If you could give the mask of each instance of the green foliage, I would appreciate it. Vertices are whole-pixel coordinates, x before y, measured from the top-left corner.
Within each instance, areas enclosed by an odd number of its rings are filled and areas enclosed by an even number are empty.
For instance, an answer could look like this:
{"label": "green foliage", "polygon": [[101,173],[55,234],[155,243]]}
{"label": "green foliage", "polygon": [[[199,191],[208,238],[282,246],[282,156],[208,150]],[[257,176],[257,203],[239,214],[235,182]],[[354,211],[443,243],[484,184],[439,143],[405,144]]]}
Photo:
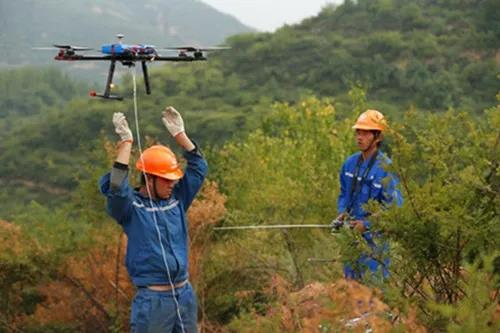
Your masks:
{"label": "green foliage", "polygon": [[[396,119],[409,105],[436,111],[452,107],[479,115],[486,105],[491,105],[496,92],[498,65],[492,45],[499,44],[494,1],[444,1],[348,1],[337,7],[326,7],[319,15],[294,26],[286,26],[272,34],[251,33],[233,36],[226,41],[233,49],[213,54],[207,63],[169,64],[151,70],[152,95],[146,97],[139,78],[138,89],[141,134],[162,141],[167,137],[158,116],[165,105],[176,105],[185,115],[189,133],[201,144],[219,145],[232,137],[241,137],[258,126],[269,110],[269,105],[276,101],[294,103],[306,96],[335,97],[339,118],[352,116],[348,93],[354,83],[360,83],[366,91],[366,100],[373,107],[381,107]],[[0,86],[6,93],[0,97],[0,148],[2,152],[0,167],[1,181],[9,192],[19,192],[18,184],[30,191],[22,205],[33,199],[48,203],[45,187],[52,189],[51,196],[76,188],[75,178],[84,176],[77,167],[88,157],[86,152],[96,145],[102,131],[114,139],[110,124],[111,112],[124,111],[132,123],[131,75],[125,75],[117,91],[128,98],[124,103],[94,100],[85,102],[79,98],[88,88],[72,82],[57,70],[22,69],[2,72]],[[9,199],[1,204],[6,216],[10,216],[18,204]],[[132,8],[142,12],[134,3],[119,9],[126,17]],[[97,38],[102,34],[86,33]],[[108,8],[116,8],[114,1]],[[17,5],[9,5],[7,12]],[[70,16],[61,15],[66,21]]]}
{"label": "green foliage", "polygon": [[261,317],[257,318],[256,313],[252,312],[248,313],[242,313],[240,316],[230,323],[227,327],[231,332],[236,332],[249,333],[257,331],[263,333],[267,333],[278,332],[281,330],[281,326],[279,322],[270,318]]}
{"label": "green foliage", "polygon": [[453,304],[472,296],[463,287],[464,281],[468,281],[468,274],[464,274],[463,267],[467,262],[473,262],[483,255],[490,255],[499,248],[498,238],[500,234],[498,212],[500,193],[498,172],[499,136],[496,129],[500,125],[498,107],[486,111],[484,121],[476,122],[468,114],[451,111],[441,115],[425,115],[409,112],[404,121],[405,126],[393,126],[394,140],[392,148],[393,162],[391,169],[400,177],[405,199],[403,208],[383,211],[372,205],[377,224],[394,243],[392,254],[395,259],[394,280],[405,296],[413,299],[420,306],[428,321],[438,326],[446,323],[434,312],[427,310],[425,304],[432,300],[439,303]]}
{"label": "green foliage", "polygon": [[[479,121],[464,113],[453,111],[438,115],[409,111],[401,122],[391,119],[391,132],[388,136],[391,146],[393,163],[390,168],[400,177],[405,198],[405,206],[382,211],[374,202],[368,205],[373,212],[374,228],[383,230],[392,243],[392,282],[387,288],[389,301],[402,307],[416,303],[429,327],[454,330],[453,322],[460,323],[476,317],[470,325],[481,328],[488,314],[478,312],[481,306],[491,304],[483,295],[490,285],[479,286],[477,281],[492,268],[486,259],[482,272],[472,269],[466,264],[498,249],[498,161],[498,107],[485,111],[485,121]],[[265,118],[260,129],[209,154],[212,176],[220,181],[221,188],[227,195],[228,214],[224,223],[228,225],[263,224],[328,224],[335,215],[335,204],[338,193],[338,171],[342,162],[354,151],[352,125],[356,115],[348,119],[340,119],[330,101],[308,98],[294,105],[276,103]],[[271,277],[278,275],[291,282],[296,290],[311,281],[330,281],[341,275],[341,264],[361,251],[352,241],[357,235],[347,230],[339,238],[319,230],[292,230],[264,232],[227,232],[214,235],[210,251],[204,258],[204,316],[237,331],[254,323],[255,314],[263,315],[276,300],[267,291]],[[34,204],[15,220],[25,230],[22,243],[37,245],[22,248],[26,256],[3,251],[2,270],[9,278],[2,288],[2,297],[10,306],[2,318],[9,318],[21,314],[29,314],[40,300],[33,287],[40,280],[56,277],[64,258],[84,251],[96,238],[96,232],[103,233],[101,221],[107,220],[103,208],[103,202],[95,188],[98,176],[111,164],[102,148],[95,148],[82,169],[84,176],[78,179],[79,188],[61,209],[53,210]],[[369,105],[364,90],[357,84],[349,92],[351,109],[361,111]],[[331,265],[318,267],[307,262],[310,257],[339,260]],[[258,324],[262,329],[275,330],[277,321],[262,319]],[[24,286],[20,295],[17,287],[20,283]],[[477,302],[469,295],[475,295]]]}
{"label": "green foliage", "polygon": [[[307,214],[309,219],[322,218],[331,205],[331,201],[336,197],[336,193],[330,193],[326,196],[319,190],[326,185],[332,185],[336,180],[336,172],[325,178],[318,176],[325,174],[325,170],[336,170],[343,158],[347,155],[350,142],[346,146],[333,144],[342,141],[351,134],[345,130],[345,125],[340,128],[335,123],[333,106],[314,99],[304,100],[298,107],[291,107],[285,104],[275,104],[274,111],[263,124],[262,129],[252,133],[244,143],[228,144],[222,151],[221,163],[216,165],[216,170],[222,174],[222,188],[232,194],[228,203],[230,207],[254,214],[274,212],[276,220],[285,219],[301,220]],[[288,193],[297,197],[283,197],[281,193]],[[245,179],[241,179],[240,174],[253,175]],[[267,193],[268,199],[261,199],[262,192]]]}
{"label": "green foliage", "polygon": [[[498,282],[498,275],[494,273],[493,259],[498,258],[498,254],[495,256],[490,256],[473,264],[467,264],[463,269],[465,273],[468,277],[467,282],[461,281],[460,286],[467,297],[462,299],[454,305],[448,305],[431,303],[430,308],[439,312],[450,321],[447,327],[447,332],[497,332],[500,328],[500,324],[495,317],[496,308],[499,302],[498,291],[498,285],[494,285]],[[497,293],[491,294],[494,289],[497,289]]]}
{"label": "green foliage", "polygon": [[8,120],[8,116],[16,116],[16,118],[36,115],[40,115],[48,106],[61,107],[63,103],[74,97],[81,94],[81,90],[84,88],[84,84],[77,84],[66,75],[54,68],[40,69],[26,67],[18,70],[4,70],[0,76],[0,88],[2,92],[2,96],[0,99],[0,119],[4,120]]}
{"label": "green foliage", "polygon": [[[492,302],[485,295],[498,284],[480,284],[481,279],[491,278],[491,259],[499,248],[499,179],[498,170],[500,114],[498,107],[482,110],[493,103],[498,84],[496,50],[499,39],[497,1],[462,0],[420,1],[359,0],[325,8],[319,15],[294,26],[283,27],[273,34],[243,34],[227,39],[233,49],[211,56],[209,63],[165,66],[151,70],[153,94],[146,97],[138,80],[139,124],[143,141],[170,142],[159,118],[164,105],[175,105],[184,114],[188,133],[203,146],[213,145],[209,154],[211,173],[228,197],[225,225],[262,224],[328,224],[334,216],[338,189],[338,171],[345,158],[355,151],[351,126],[358,113],[374,106],[390,116],[391,129],[387,139],[393,163],[389,168],[400,178],[405,201],[403,208],[383,210],[374,203],[369,204],[375,226],[391,241],[392,275],[386,300],[404,309],[414,303],[430,329],[458,331],[458,324],[477,331],[484,328]],[[34,287],[41,281],[55,279],[65,258],[85,251],[88,245],[115,229],[102,227],[107,219],[95,183],[110,163],[102,152],[103,138],[115,139],[111,123],[111,112],[125,112],[135,134],[131,95],[133,78],[127,74],[120,83],[119,92],[128,98],[122,103],[81,99],[79,94],[87,89],[54,69],[2,71],[0,86],[7,93],[0,96],[0,182],[4,190],[0,195],[2,216],[14,220],[23,230],[18,242],[9,247],[7,240],[16,241],[13,232],[0,231],[5,249],[0,255],[0,321],[29,314],[41,300]],[[207,288],[203,290],[205,316],[236,331],[254,325],[252,314],[263,315],[275,299],[265,292],[271,276],[280,275],[297,289],[311,281],[330,281],[341,275],[341,262],[354,257],[363,249],[352,242],[358,236],[348,229],[336,238],[321,230],[294,230],[270,232],[217,233],[203,267]],[[338,260],[333,265],[313,266],[306,260],[311,257]],[[275,321],[259,323],[264,330],[276,331]],[[71,332],[70,324],[45,329]],[[45,330],[35,324],[29,331]],[[484,258],[483,266],[470,266]]]}
{"label": "green foliage", "polygon": [[[226,225],[268,224],[328,224],[336,214],[334,203],[338,193],[337,176],[340,165],[350,152],[352,133],[349,122],[336,120],[334,107],[327,101],[309,98],[296,105],[276,104],[263,123],[262,128],[252,133],[243,142],[233,142],[226,144],[210,164],[220,182],[221,187],[228,195],[227,205],[231,212],[226,219]],[[247,231],[223,233],[208,259],[206,275],[209,285],[224,285],[226,293],[219,295],[210,293],[207,298],[209,315],[223,321],[243,310],[255,311],[259,297],[272,275],[279,274],[284,276],[297,287],[303,286],[308,281],[320,279],[330,271],[328,267],[319,270],[307,262],[308,257],[328,257],[337,253],[338,249],[328,232],[309,230],[258,232]],[[255,291],[238,299],[236,291],[247,289]],[[245,271],[245,278],[235,277]],[[240,306],[249,302],[253,306]]]}
{"label": "green foliage", "polygon": [[[383,287],[387,294],[387,301],[405,312],[411,304],[418,305],[420,318],[430,327],[444,329],[453,322],[466,321],[465,312],[478,319],[472,325],[487,325],[483,320],[488,316],[472,305],[476,296],[485,304],[493,304],[484,294],[484,290],[493,291],[494,285],[485,286],[481,295],[463,286],[475,287],[476,271],[469,271],[467,264],[498,249],[499,229],[498,217],[499,197],[498,166],[498,107],[486,110],[484,121],[478,121],[466,113],[453,111],[438,115],[408,111],[400,122],[391,119],[391,132],[387,133],[393,164],[386,167],[399,176],[405,202],[402,208],[392,207],[383,211],[376,202],[368,204],[366,208],[373,212],[372,222],[374,230],[382,230],[391,243],[391,281],[385,286],[374,280],[364,281],[369,284]],[[343,160],[354,151],[351,124],[353,120],[336,120],[334,108],[325,101],[307,99],[293,106],[277,103],[260,128],[241,141],[226,144],[211,165],[228,197],[229,214],[224,225],[328,223],[335,215],[335,204],[338,192],[337,174]],[[339,262],[353,260],[363,251],[367,251],[360,236],[351,230],[344,230],[335,238],[322,232],[293,230],[286,232],[273,231],[263,232],[241,231],[227,232],[216,238],[217,244],[211,252],[205,275],[211,285],[224,285],[225,295],[208,294],[208,316],[223,322],[233,315],[235,327],[253,321],[252,311],[261,312],[263,305],[259,295],[272,275],[279,274],[299,288],[305,283],[341,275],[338,263],[321,272],[306,264],[306,258],[332,256]],[[362,109],[366,103],[362,89],[355,87],[350,92],[354,107]],[[467,307],[451,317],[435,309],[447,309],[446,305]],[[264,301],[264,309],[272,303],[272,298]],[[239,281],[236,286],[227,280]],[[239,274],[246,271],[244,280]],[[478,275],[491,273],[482,270]]]}

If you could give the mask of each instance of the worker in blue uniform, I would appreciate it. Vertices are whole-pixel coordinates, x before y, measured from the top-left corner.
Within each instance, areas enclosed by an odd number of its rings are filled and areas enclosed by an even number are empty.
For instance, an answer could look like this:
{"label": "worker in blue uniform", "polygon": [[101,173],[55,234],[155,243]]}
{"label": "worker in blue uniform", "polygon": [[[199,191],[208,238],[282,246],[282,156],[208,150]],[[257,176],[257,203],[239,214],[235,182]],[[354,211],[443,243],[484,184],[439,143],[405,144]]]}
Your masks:
{"label": "worker in blue uniform", "polygon": [[337,205],[338,215],[335,225],[347,224],[353,229],[361,233],[370,249],[370,253],[363,253],[356,262],[349,262],[344,265],[344,274],[347,279],[361,280],[368,272],[372,278],[378,277],[387,278],[389,273],[388,269],[390,261],[388,255],[388,244],[384,241],[380,232],[372,232],[368,214],[363,207],[370,200],[374,200],[386,206],[392,204],[401,205],[403,201],[401,193],[397,188],[398,182],[397,178],[384,170],[383,164],[387,164],[391,162],[384,153],[380,151],[379,147],[383,139],[383,133],[387,126],[384,116],[378,110],[368,110],[359,116],[353,128],[356,132],[356,142],[360,150],[348,158],[343,165],[340,172],[340,191]]}
{"label": "worker in blue uniform", "polygon": [[135,189],[129,185],[128,176],[129,163],[133,141],[133,136],[123,113],[114,113],[113,120],[116,132],[120,138],[116,160],[111,171],[100,179],[100,190],[107,199],[107,211],[122,227],[128,238],[126,265],[130,278],[138,290],[132,302],[130,323],[132,332],[165,333],[176,332],[197,333],[197,304],[195,294],[189,282],[188,271],[188,231],[186,212],[202,184],[207,173],[207,164],[199,149],[185,133],[183,120],[179,112],[172,107],[167,107],[162,115],[162,121],[179,146],[183,148],[187,166],[184,171],[180,166],[174,153],[167,146],[155,145],[145,150],[136,163],[136,167],[142,174],[140,187]]}

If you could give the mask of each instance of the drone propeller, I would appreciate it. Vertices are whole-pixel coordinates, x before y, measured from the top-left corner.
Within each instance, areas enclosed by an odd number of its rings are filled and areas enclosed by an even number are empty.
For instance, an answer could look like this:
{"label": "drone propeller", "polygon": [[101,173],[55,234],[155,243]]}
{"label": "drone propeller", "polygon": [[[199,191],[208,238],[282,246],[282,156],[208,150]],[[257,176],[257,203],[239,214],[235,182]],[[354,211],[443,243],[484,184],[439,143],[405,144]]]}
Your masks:
{"label": "drone propeller", "polygon": [[33,47],[30,49],[35,50],[56,50],[59,48],[53,47]]}
{"label": "drone propeller", "polygon": [[76,46],[61,44],[54,44],[53,46],[60,49],[63,49],[77,51],[84,51],[93,50],[92,48],[86,47]]}

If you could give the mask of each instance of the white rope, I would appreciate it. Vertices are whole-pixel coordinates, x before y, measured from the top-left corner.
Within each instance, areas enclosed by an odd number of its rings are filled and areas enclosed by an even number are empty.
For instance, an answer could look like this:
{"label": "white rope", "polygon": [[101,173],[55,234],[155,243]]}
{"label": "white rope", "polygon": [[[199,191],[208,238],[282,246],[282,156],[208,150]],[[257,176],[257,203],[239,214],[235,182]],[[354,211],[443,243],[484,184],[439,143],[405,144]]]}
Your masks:
{"label": "white rope", "polygon": [[255,225],[239,226],[217,227],[216,227],[212,229],[217,231],[228,230],[241,230],[262,229],[280,229],[303,228],[327,228],[331,229],[332,227],[331,225],[323,224],[284,224],[282,225]]}
{"label": "white rope", "polygon": [[[180,322],[181,329],[183,333],[185,333],[185,330],[180,311],[180,306],[177,300],[175,292],[175,286],[172,280],[170,270],[167,261],[165,251],[161,237],[161,234],[156,216],[156,212],[152,210],[153,217],[158,238],[162,254],[164,265],[166,269],[168,278],[176,308],[177,315]],[[136,73],[135,66],[133,66],[132,76],[133,78],[133,89],[134,111],[137,140],[141,161],[143,166],[145,165],[142,154],[143,153],[142,149],[141,140],[138,117],[137,99],[136,82]],[[148,179],[146,175],[145,171],[142,171],[145,181],[151,208],[155,205],[152,199],[152,195],[149,188]],[[168,228],[166,230],[168,233]]]}

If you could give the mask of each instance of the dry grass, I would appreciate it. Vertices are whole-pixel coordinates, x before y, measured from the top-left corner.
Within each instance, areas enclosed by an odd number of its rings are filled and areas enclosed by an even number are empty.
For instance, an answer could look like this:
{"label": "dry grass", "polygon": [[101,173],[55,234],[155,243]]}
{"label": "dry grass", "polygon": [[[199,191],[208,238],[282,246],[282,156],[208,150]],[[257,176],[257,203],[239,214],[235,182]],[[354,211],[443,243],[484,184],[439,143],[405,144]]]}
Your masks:
{"label": "dry grass", "polygon": [[[289,282],[276,275],[270,283],[268,291],[274,295],[278,301],[275,306],[271,307],[264,317],[274,322],[278,321],[282,332],[302,332],[306,333],[321,332],[365,332],[368,328],[375,332],[388,332],[397,325],[403,327],[405,332],[426,332],[425,328],[416,321],[415,312],[411,310],[407,317],[402,316],[396,309],[390,309],[382,300],[380,291],[369,288],[356,282],[342,279],[330,284],[312,283],[297,292],[291,292]],[[255,327],[251,332],[267,332],[265,328]],[[396,313],[399,317],[394,320]]]}

